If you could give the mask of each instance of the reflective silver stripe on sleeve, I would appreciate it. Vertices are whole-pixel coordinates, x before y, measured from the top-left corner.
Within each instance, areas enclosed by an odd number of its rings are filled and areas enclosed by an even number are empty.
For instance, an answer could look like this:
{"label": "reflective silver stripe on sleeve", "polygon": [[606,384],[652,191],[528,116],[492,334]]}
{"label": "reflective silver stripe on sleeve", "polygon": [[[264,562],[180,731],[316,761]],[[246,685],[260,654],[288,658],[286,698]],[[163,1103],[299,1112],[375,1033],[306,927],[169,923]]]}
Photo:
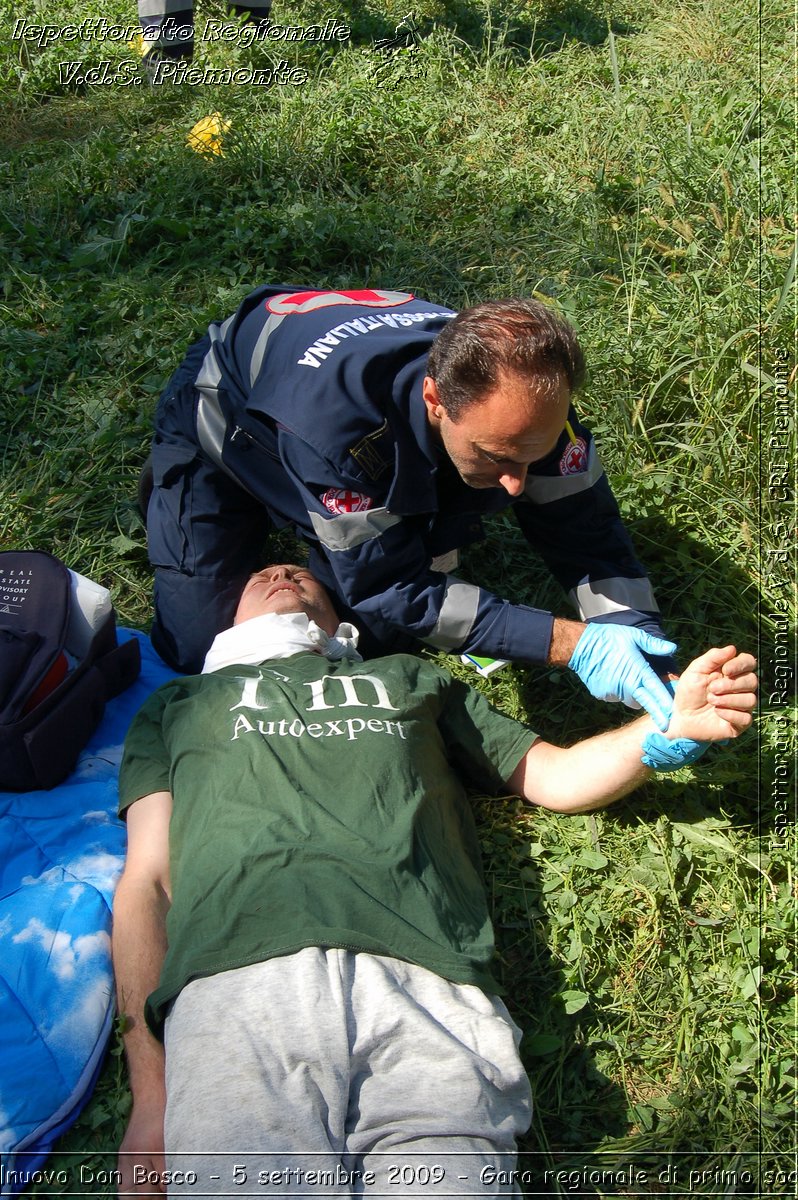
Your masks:
{"label": "reflective silver stripe on sleeve", "polygon": [[206,355],[195,382],[198,393],[196,416],[197,439],[200,447],[212,462],[219,467],[247,493],[259,499],[251,489],[247,487],[223,459],[222,451],[227,435],[227,423],[219,403],[218,384],[221,379],[221,371],[211,348]]}
{"label": "reflective silver stripe on sleeve", "polygon": [[195,386],[199,393],[197,412],[197,435],[200,446],[215,464],[222,466],[222,452],[226,431],[226,421],[220,406],[218,396],[218,386],[221,379],[221,370],[211,346],[207,352],[195,381]]}
{"label": "reflective silver stripe on sleeve", "polygon": [[[221,379],[221,369],[215,355],[213,343],[206,353],[195,381],[195,386],[204,390],[216,392]],[[211,342],[218,340],[218,329],[211,327],[211,332],[216,335]]]}
{"label": "reflective silver stripe on sleeve", "polygon": [[236,314],[232,314],[222,324],[212,323],[207,330],[212,343],[205,356],[194,383],[200,395],[197,411],[197,433],[200,446],[215,463],[227,470],[222,460],[222,452],[227,432],[227,422],[220,406],[218,392],[222,376],[222,371],[215,352],[215,343],[223,343]]}
{"label": "reflective silver stripe on sleeve", "polygon": [[199,396],[197,406],[197,436],[200,446],[210,459],[217,465],[224,468],[222,457],[222,452],[226,431],[226,423],[218,403],[218,399],[213,393],[209,394],[199,389]]}
{"label": "reflective silver stripe on sleeve", "polygon": [[217,340],[224,341],[228,330],[235,318],[236,314],[231,314],[221,325],[213,324],[208,328],[213,341]]}
{"label": "reflective silver stripe on sleeve", "polygon": [[222,452],[228,435],[228,425],[219,400],[219,386],[222,376],[221,368],[215,356],[213,343],[222,340],[233,317],[229,317],[222,326],[210,325],[209,332],[212,343],[204,358],[194,384],[198,392],[196,415],[197,440],[200,447],[211,461],[219,467],[245,491],[256,499],[260,499],[238,476],[223,459]]}
{"label": "reflective silver stripe on sleeve", "polygon": [[659,612],[659,608],[653,593],[650,582],[647,578],[629,578],[615,577],[591,581],[586,575],[568,595],[577,608],[581,618],[585,620],[596,616],[633,609],[638,611]]}
{"label": "reflective silver stripe on sleeve", "polygon": [[269,338],[283,321],[286,314],[271,314],[265,323],[257,340],[251,359],[249,375],[250,387],[254,386],[256,380],[261,370],[267,342]]}
{"label": "reflective silver stripe on sleeve", "polygon": [[535,504],[545,504],[589,490],[604,473],[594,442],[590,444],[587,469],[583,472],[561,476],[537,476],[528,473],[524,491],[524,496]]}
{"label": "reflective silver stripe on sleeve", "polygon": [[466,583],[452,577],[448,577],[446,588],[438,619],[430,635],[423,638],[424,642],[441,649],[453,649],[463,644],[470,634],[475,622],[478,610],[480,597],[480,587]]}
{"label": "reflective silver stripe on sleeve", "polygon": [[368,541],[379,537],[389,528],[401,522],[401,517],[390,513],[383,507],[359,512],[345,513],[326,519],[316,513],[308,512],[311,522],[320,542],[329,550],[333,552],[352,549]]}

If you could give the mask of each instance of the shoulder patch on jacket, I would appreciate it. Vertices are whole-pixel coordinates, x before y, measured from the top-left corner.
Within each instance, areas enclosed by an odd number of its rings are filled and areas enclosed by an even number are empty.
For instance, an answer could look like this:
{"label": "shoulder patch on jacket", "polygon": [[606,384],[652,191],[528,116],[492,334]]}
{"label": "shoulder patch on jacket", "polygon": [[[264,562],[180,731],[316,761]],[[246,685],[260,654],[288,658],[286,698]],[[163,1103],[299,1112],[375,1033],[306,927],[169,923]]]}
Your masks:
{"label": "shoulder patch on jacket", "polygon": [[330,488],[321,495],[321,502],[327,510],[335,515],[347,513],[367,511],[374,505],[371,498],[364,494],[341,488]]}
{"label": "shoulder patch on jacket", "polygon": [[[350,449],[350,454],[371,479],[376,480],[391,466],[393,455],[386,457],[386,451],[392,451],[392,440],[389,434],[387,418],[380,427],[365,436]],[[388,443],[381,446],[381,442]]]}
{"label": "shoulder patch on jacket", "polygon": [[376,308],[394,307],[408,302],[414,298],[412,294],[386,290],[360,290],[358,291],[307,291],[272,297],[266,301],[266,309],[273,314],[303,313],[315,311],[322,308],[338,305],[355,305]]}
{"label": "shoulder patch on jacket", "polygon": [[561,458],[559,467],[561,476],[583,473],[587,468],[588,461],[587,444],[584,438],[580,437],[567,446]]}

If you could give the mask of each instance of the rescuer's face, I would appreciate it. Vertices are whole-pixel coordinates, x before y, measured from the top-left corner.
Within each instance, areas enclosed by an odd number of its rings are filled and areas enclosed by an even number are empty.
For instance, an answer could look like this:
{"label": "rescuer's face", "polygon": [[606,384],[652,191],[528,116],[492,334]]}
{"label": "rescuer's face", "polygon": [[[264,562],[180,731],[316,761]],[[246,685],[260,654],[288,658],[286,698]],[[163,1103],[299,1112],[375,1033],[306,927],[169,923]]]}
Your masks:
{"label": "rescuer's face", "polygon": [[503,488],[513,497],[523,492],[529,466],[553,450],[563,431],[569,408],[570,390],[564,376],[541,378],[538,385],[518,375],[506,374],[495,389],[468,407],[455,422],[449,417],[441,401],[436,384],[430,377],[425,378],[423,391],[429,421],[452,462],[465,483],[474,488]]}

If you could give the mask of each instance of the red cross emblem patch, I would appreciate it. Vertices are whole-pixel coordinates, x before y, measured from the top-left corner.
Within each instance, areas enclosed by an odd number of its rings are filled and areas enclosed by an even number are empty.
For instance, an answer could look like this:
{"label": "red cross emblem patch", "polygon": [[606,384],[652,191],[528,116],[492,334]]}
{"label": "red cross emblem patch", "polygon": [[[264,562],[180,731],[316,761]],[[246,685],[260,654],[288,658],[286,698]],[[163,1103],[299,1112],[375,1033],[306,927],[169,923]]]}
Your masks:
{"label": "red cross emblem patch", "polygon": [[369,496],[346,489],[335,488],[327,490],[322,496],[321,500],[325,508],[335,515],[365,511],[372,507],[372,500]]}
{"label": "red cross emblem patch", "polygon": [[586,440],[580,436],[566,448],[561,458],[559,467],[561,476],[582,473],[587,469],[588,457]]}

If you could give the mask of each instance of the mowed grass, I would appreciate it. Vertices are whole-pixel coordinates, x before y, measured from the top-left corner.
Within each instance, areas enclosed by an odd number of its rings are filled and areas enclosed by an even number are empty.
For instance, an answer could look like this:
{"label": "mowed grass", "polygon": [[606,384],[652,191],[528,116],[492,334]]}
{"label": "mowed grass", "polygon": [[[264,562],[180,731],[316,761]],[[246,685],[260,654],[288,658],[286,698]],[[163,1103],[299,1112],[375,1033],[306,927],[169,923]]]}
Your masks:
{"label": "mowed grass", "polygon": [[[125,44],[56,42],[45,50],[12,37],[14,12],[0,34],[4,386],[0,515],[3,545],[47,548],[112,589],[121,621],[147,628],[150,576],[135,490],[159,390],[191,338],[263,280],[318,286],[404,288],[456,307],[489,297],[538,294],[560,307],[578,328],[590,366],[579,410],[594,430],[620,503],[684,661],[711,644],[735,643],[760,653],[762,696],[757,732],[596,816],[568,818],[524,810],[515,798],[477,799],[504,984],[519,1025],[537,1104],[524,1160],[527,1194],[795,1194],[795,857],[792,829],[794,567],[788,538],[795,505],[783,468],[794,460],[792,22],[787,5],[720,2],[671,4],[417,3],[421,46],[386,65],[373,48],[408,11],[399,3],[277,4],[275,21],[305,25],[334,16],[353,30],[344,44],[201,42],[196,61],[222,70],[285,61],[309,73],[303,86],[68,86],[58,83],[62,61],[132,61]],[[593,701],[568,673],[511,668],[479,684],[496,704],[564,744],[623,719],[619,710]],[[85,1163],[84,1195],[114,1194],[98,1173],[111,1170],[130,1101],[116,1041],[95,1096],[52,1160],[53,1167]],[[563,597],[530,555],[510,517],[499,518],[462,570],[506,596],[569,614]],[[28,19],[65,25],[91,15],[133,25],[133,6],[67,3],[31,12]],[[220,156],[196,154],[185,142],[193,123],[216,111],[231,123]],[[211,4],[197,22],[224,14]]]}

